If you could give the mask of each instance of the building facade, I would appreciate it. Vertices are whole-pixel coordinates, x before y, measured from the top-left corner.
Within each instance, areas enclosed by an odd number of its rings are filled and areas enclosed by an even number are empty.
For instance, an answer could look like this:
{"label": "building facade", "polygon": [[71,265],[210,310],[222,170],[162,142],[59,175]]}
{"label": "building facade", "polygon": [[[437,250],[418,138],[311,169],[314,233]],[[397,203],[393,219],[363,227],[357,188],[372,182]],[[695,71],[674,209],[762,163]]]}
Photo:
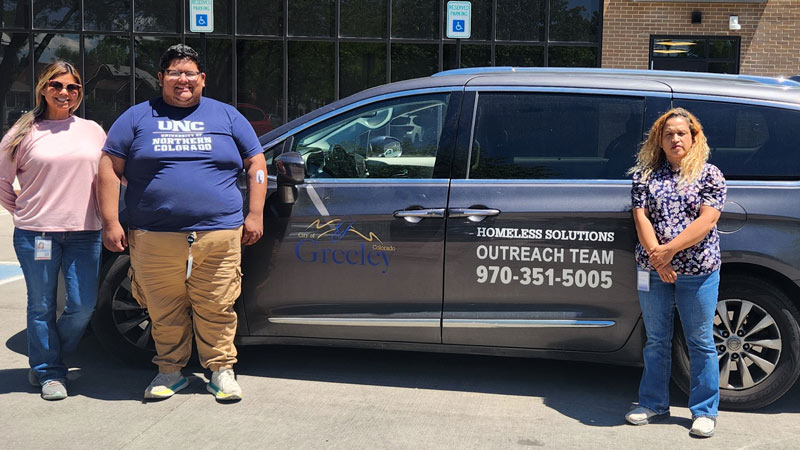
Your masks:
{"label": "building facade", "polygon": [[[770,0],[759,3],[698,3],[621,0],[472,0],[471,38],[459,40],[445,38],[447,0],[213,0],[213,31],[206,33],[191,32],[191,0],[0,0],[0,113],[4,132],[34,103],[33,85],[42,66],[59,57],[75,64],[82,72],[85,98],[79,114],[100,123],[106,130],[127,107],[160,95],[156,77],[159,56],[170,44],[185,43],[200,51],[207,75],[206,95],[237,106],[260,134],[314,109],[371,86],[428,75],[448,68],[484,66],[554,66],[677,69],[773,75],[800,73],[797,56],[790,53],[791,43],[796,42],[800,0]],[[728,16],[738,14],[741,30],[728,30]],[[689,23],[695,11],[701,11],[701,24]]]}
{"label": "building facade", "polygon": [[773,76],[790,76],[800,74],[800,0],[742,0],[690,2],[683,1],[605,0],[603,15],[602,66],[615,68],[688,70]]}

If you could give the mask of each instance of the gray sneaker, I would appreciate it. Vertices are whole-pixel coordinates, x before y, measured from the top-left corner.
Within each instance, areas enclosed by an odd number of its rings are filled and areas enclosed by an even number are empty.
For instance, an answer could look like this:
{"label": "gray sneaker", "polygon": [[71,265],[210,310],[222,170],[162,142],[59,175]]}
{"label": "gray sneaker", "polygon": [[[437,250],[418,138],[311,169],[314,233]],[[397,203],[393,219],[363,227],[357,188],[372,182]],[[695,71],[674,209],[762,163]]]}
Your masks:
{"label": "gray sneaker", "polygon": [[640,406],[638,406],[631,410],[626,414],[625,418],[628,423],[635,425],[645,425],[655,421],[667,419],[671,414],[668,412],[660,414],[647,408]]}
{"label": "gray sneaker", "polygon": [[702,416],[694,419],[691,430],[690,429],[690,434],[697,437],[711,437],[714,435],[716,423],[716,419],[709,417]]}
{"label": "gray sneaker", "polygon": [[41,385],[39,381],[38,375],[36,373],[33,369],[29,369],[28,374],[28,378],[29,384],[36,387],[40,387]]}
{"label": "gray sneaker", "polygon": [[231,369],[220,369],[212,373],[212,379],[207,385],[207,389],[210,393],[214,394],[216,399],[222,401],[237,401],[242,399],[242,390],[235,378],[235,372]]}
{"label": "gray sneaker", "polygon": [[162,399],[170,397],[180,390],[188,386],[188,379],[184,377],[180,371],[172,373],[160,373],[154,378],[146,389],[144,395],[144,399]]}
{"label": "gray sneaker", "polygon": [[65,385],[62,380],[48,380],[41,388],[41,397],[46,400],[59,400],[63,399],[67,397],[67,390]]}

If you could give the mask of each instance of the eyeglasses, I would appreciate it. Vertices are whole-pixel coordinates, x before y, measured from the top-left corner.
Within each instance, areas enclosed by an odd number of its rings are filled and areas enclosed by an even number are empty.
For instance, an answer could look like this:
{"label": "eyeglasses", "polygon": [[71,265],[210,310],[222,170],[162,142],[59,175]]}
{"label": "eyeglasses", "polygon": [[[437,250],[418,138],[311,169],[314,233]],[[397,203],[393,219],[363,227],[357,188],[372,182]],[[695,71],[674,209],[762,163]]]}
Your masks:
{"label": "eyeglasses", "polygon": [[47,82],[48,86],[52,88],[58,92],[61,92],[65,87],[69,93],[78,93],[81,88],[81,84],[69,83],[65,85],[61,82],[52,80]]}
{"label": "eyeglasses", "polygon": [[176,79],[180,78],[181,75],[185,75],[186,79],[191,81],[196,80],[200,74],[200,72],[194,71],[167,70],[163,70],[167,77]]}

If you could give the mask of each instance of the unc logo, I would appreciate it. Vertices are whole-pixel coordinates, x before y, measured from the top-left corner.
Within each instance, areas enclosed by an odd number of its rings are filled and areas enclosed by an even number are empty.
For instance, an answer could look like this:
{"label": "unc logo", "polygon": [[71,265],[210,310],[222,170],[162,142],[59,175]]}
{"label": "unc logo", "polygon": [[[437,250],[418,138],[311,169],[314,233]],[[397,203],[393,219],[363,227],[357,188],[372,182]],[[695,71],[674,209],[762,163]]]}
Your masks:
{"label": "unc logo", "polygon": [[158,120],[158,129],[164,131],[204,131],[204,122],[197,122],[185,120],[184,121],[164,120]]}

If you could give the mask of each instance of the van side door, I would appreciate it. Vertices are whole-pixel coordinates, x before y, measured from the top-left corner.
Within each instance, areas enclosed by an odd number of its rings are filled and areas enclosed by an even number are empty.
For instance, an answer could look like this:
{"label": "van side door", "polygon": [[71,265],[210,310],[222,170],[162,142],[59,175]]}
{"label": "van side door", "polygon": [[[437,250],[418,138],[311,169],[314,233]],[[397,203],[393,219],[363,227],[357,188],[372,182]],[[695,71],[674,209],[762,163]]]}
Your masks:
{"label": "van side door", "polygon": [[[640,315],[636,289],[636,271],[633,253],[637,237],[631,213],[630,180],[626,172],[632,165],[647,122],[645,94],[625,91],[602,93],[594,91],[561,89],[557,90],[474,87],[475,102],[466,179],[452,180],[447,233],[443,319],[443,343],[450,344],[606,352],[618,349],[627,341]],[[661,107],[669,105],[669,93],[658,93]]]}
{"label": "van side door", "polygon": [[264,238],[243,252],[243,293],[250,336],[388,341],[418,343],[440,343],[445,223],[453,134],[447,121],[456,122],[462,92],[440,89],[434,92],[402,93],[366,101],[362,106],[335,112],[291,135],[287,150],[299,152],[306,166],[305,184],[298,186],[297,201],[290,205],[280,204],[274,191],[268,196]]}

